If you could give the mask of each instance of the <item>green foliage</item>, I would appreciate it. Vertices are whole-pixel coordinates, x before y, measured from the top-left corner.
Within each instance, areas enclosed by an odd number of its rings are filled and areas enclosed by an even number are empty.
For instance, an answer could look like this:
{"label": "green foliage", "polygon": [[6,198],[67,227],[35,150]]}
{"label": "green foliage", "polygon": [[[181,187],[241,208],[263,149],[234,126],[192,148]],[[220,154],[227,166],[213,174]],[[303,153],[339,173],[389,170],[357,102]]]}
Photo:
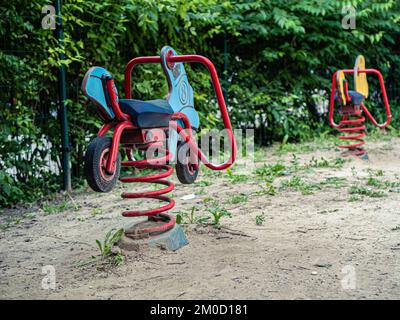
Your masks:
{"label": "green foliage", "polygon": [[354,185],[349,188],[349,193],[352,195],[363,195],[374,198],[379,198],[384,197],[387,195],[382,191],[377,191],[360,186],[359,186]]}
{"label": "green foliage", "polygon": [[101,208],[95,208],[91,210],[91,214],[94,216],[100,215],[104,213],[104,210]]}
{"label": "green foliage", "polygon": [[313,157],[312,158],[309,163],[306,167],[315,168],[342,168],[345,162],[345,161],[342,157],[338,157],[329,161],[329,160],[322,157],[321,157],[319,161],[317,158]]}
{"label": "green foliage", "polygon": [[260,185],[261,190],[256,192],[257,195],[263,195],[267,194],[272,196],[276,195],[277,192],[273,184],[272,183],[267,181],[265,184]]}
{"label": "green foliage", "polygon": [[387,181],[389,180],[382,181],[377,179],[373,177],[369,177],[367,180],[366,185],[369,186],[370,186],[383,189],[392,188],[396,188],[400,187],[400,181]]}
{"label": "green foliage", "polygon": [[19,201],[22,197],[23,196],[23,192],[19,187],[15,185],[15,181],[8,175],[4,172],[0,172],[0,206],[7,206]]}
{"label": "green foliage", "polygon": [[196,180],[195,185],[202,187],[206,187],[211,185],[212,183],[211,181],[201,180],[202,181],[197,181]]}
{"label": "green foliage", "polygon": [[73,203],[69,201],[62,201],[61,203],[55,204],[45,202],[42,207],[42,209],[45,215],[48,215],[60,213],[65,211],[70,210],[76,211],[78,210],[77,206]]}
{"label": "green foliage", "polygon": [[257,168],[255,171],[256,174],[264,178],[269,182],[272,183],[276,176],[282,176],[287,174],[287,170],[286,166],[280,163],[276,163],[275,165],[265,164],[261,167]]}
{"label": "green foliage", "polygon": [[322,185],[329,185],[333,186],[338,189],[339,188],[343,187],[346,184],[347,180],[346,178],[342,177],[326,177],[328,178],[324,178],[326,179],[319,184]]}
{"label": "green foliage", "polygon": [[122,265],[125,261],[125,256],[121,250],[113,250],[114,245],[121,239],[124,233],[123,229],[114,230],[116,229],[110,229],[107,233],[103,241],[97,240],[96,239],[96,243],[100,251],[100,256],[91,256],[90,259],[80,260],[75,263],[75,267],[83,267],[89,265],[98,264],[98,262],[102,262],[103,266],[98,265],[98,269],[104,269],[104,263],[110,265],[112,267],[116,267]]}
{"label": "green foliage", "polygon": [[223,217],[227,217],[231,218],[232,216],[230,212],[223,208],[221,208],[218,206],[210,208],[207,209],[207,211],[211,213],[214,219],[213,224],[216,226],[214,227],[220,228],[220,221]]}
{"label": "green foliage", "polygon": [[103,242],[96,240],[96,243],[99,248],[101,255],[101,257],[103,260],[108,258],[112,265],[117,266],[121,265],[125,261],[125,257],[122,253],[118,252],[116,253],[112,252],[112,249],[115,244],[121,239],[124,233],[124,231],[122,228],[117,230],[111,229],[113,230],[108,231]]}
{"label": "green foliage", "polygon": [[231,204],[236,204],[243,203],[248,201],[248,195],[242,193],[238,195],[233,195],[233,196],[229,198],[228,202]]}
{"label": "green foliage", "polygon": [[231,168],[228,168],[226,171],[227,174],[230,181],[235,184],[235,183],[239,183],[247,181],[249,178],[249,176],[244,174],[238,174],[233,172]]}
{"label": "green foliage", "polygon": [[101,253],[101,256],[104,258],[110,255],[112,247],[120,240],[124,233],[124,229],[120,229],[116,230],[112,229],[113,230],[108,231],[102,243],[98,240],[96,240],[96,244],[97,244]]}
{"label": "green foliage", "polygon": [[299,191],[304,195],[309,195],[313,194],[313,191],[321,189],[320,185],[316,183],[308,183],[304,181],[301,177],[297,176],[293,176],[291,179],[282,181],[280,185],[280,190],[293,189]]}
{"label": "green foliage", "polygon": [[[61,145],[58,109],[57,70],[62,63],[67,69],[68,112],[74,181],[78,182],[82,175],[82,163],[87,141],[95,135],[101,123],[82,94],[80,85],[87,68],[96,65],[103,66],[112,72],[122,95],[124,65],[135,56],[156,55],[166,43],[176,48],[179,53],[196,53],[210,57],[216,66],[226,95],[233,126],[256,128],[257,138],[264,144],[282,140],[285,146],[323,134],[331,134],[324,114],[322,118],[315,110],[316,103],[326,102],[332,73],[335,69],[351,67],[357,54],[364,53],[369,66],[379,69],[390,83],[399,83],[400,55],[396,54],[400,29],[400,5],[399,1],[367,0],[301,0],[297,1],[261,0],[190,0],[67,0],[63,1],[64,48],[59,48],[55,32],[41,28],[42,6],[54,3],[49,0],[18,0],[6,2],[0,9],[0,169],[0,206],[9,206],[21,200],[32,201],[56,190],[59,183]],[[200,65],[187,66],[191,84],[194,88],[196,109],[200,112],[202,128],[212,128],[221,126],[213,91],[207,71]],[[133,97],[140,99],[162,98],[167,94],[167,85],[160,66],[148,65],[135,68],[132,87]],[[357,9],[357,29],[343,30],[341,8],[351,3]],[[371,109],[379,122],[384,116],[379,99],[372,98]],[[234,182],[244,181],[244,176],[233,174],[229,178]],[[400,114],[393,105],[393,123],[400,119]],[[60,54],[63,50],[67,58],[60,60]],[[49,170],[50,161],[58,170]]]}
{"label": "green foliage", "polygon": [[204,216],[199,216],[195,214],[195,212],[197,210],[197,206],[193,206],[190,212],[190,213],[183,211],[178,212],[176,216],[176,220],[177,224],[182,224],[180,225],[187,224],[204,224],[208,219],[209,221],[210,217]]}
{"label": "green foliage", "polygon": [[264,224],[265,218],[265,214],[264,212],[258,215],[256,215],[255,221],[257,226],[260,226]]}

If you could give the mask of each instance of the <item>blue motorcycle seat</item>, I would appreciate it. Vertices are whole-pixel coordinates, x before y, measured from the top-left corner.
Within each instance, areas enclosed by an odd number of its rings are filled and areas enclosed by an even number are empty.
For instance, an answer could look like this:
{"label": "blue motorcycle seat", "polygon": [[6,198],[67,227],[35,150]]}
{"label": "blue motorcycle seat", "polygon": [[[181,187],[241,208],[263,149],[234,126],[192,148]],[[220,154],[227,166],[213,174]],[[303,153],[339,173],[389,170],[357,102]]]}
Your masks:
{"label": "blue motorcycle seat", "polygon": [[[351,102],[353,105],[360,106],[361,104],[365,99],[364,95],[355,91],[348,91],[349,97],[350,95]],[[338,100],[338,97],[336,93],[334,99],[337,103]]]}
{"label": "blue motorcycle seat", "polygon": [[119,104],[121,111],[129,115],[134,125],[140,128],[149,128],[168,127],[171,117],[174,112],[168,101],[161,99],[145,101],[132,99],[120,99]]}
{"label": "blue motorcycle seat", "polygon": [[354,91],[348,91],[348,93],[351,98],[352,103],[355,105],[359,106],[365,99],[364,95],[361,94],[361,93]]}

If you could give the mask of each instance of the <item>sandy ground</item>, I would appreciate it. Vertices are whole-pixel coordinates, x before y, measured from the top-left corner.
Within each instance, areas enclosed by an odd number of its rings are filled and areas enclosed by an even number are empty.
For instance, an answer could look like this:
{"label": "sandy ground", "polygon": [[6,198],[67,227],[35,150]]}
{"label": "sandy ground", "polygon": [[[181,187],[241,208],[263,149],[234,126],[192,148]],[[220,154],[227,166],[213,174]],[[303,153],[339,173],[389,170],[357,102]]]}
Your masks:
{"label": "sandy ground", "polygon": [[[232,174],[211,172],[204,169],[195,185],[177,185],[173,194],[177,203],[172,212],[190,212],[193,206],[197,206],[196,217],[208,216],[207,209],[217,205],[233,214],[221,220],[222,229],[197,223],[191,224],[184,218],[188,245],[175,252],[157,249],[126,253],[125,263],[116,267],[109,266],[106,261],[79,266],[100,253],[94,240],[102,240],[109,229],[125,226],[133,221],[120,215],[123,209],[138,206],[147,207],[149,202],[120,199],[119,195],[123,187],[119,185],[118,189],[109,194],[97,194],[87,189],[72,195],[72,200],[23,209],[4,210],[0,216],[0,298],[7,299],[269,299],[400,299],[400,169],[400,139],[367,142],[369,161],[350,157],[340,166],[340,150],[324,144],[296,148],[291,152],[279,153],[277,147],[265,149],[256,153],[256,168],[280,162],[286,166],[282,176],[277,176],[272,183],[276,195],[266,182],[267,177],[256,174],[248,159],[234,169]],[[56,289],[44,289],[41,282],[45,276],[42,266],[53,265],[56,276]],[[361,191],[350,194],[352,186],[368,191],[365,196]],[[196,194],[193,200],[181,200],[184,195]],[[286,181],[294,181],[300,177],[302,182],[284,186]],[[293,161],[292,153],[296,154],[297,160]],[[321,157],[329,161],[324,165]],[[314,156],[319,162],[311,161]],[[368,185],[368,179],[375,183]]]}

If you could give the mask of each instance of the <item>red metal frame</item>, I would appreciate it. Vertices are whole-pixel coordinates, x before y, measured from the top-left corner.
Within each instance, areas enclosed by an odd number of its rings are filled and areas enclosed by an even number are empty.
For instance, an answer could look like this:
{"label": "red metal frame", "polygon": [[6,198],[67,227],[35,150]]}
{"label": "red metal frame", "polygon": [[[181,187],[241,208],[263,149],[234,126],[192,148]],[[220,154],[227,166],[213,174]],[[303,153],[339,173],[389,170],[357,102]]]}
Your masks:
{"label": "red metal frame", "polygon": [[[361,106],[363,110],[375,126],[379,128],[384,128],[390,123],[391,119],[391,113],[386,91],[382,74],[378,70],[374,69],[366,69],[362,70],[358,70],[358,73],[374,74],[378,77],[380,84],[384,104],[387,116],[387,121],[382,124],[378,124],[375,119],[362,102]],[[338,71],[342,71],[346,74],[354,74],[354,69],[346,69],[337,71],[333,74],[332,80],[330,101],[329,114],[329,120],[331,125],[336,128],[340,128],[341,126],[340,124],[336,124],[333,119],[334,113],[334,107],[335,103],[334,101],[336,86],[336,78]]]}
{"label": "red metal frame", "polygon": [[[214,65],[208,58],[198,55],[172,55],[167,54],[167,63],[172,64],[176,62],[185,62],[190,63],[195,62],[203,64],[206,67],[210,74],[224,125],[228,132],[231,144],[231,155],[229,160],[223,164],[217,165],[211,163],[198,147],[196,143],[192,138],[191,130],[186,131],[172,120],[170,124],[189,144],[192,150],[202,161],[206,166],[214,170],[222,170],[228,168],[236,161],[237,149],[230,120],[224,98],[218,76]],[[111,174],[115,171],[115,167],[120,140],[122,133],[125,129],[132,129],[136,128],[130,121],[130,116],[122,112],[117,101],[117,97],[113,88],[114,84],[113,80],[107,81],[107,88],[110,98],[113,110],[119,123],[105,124],[99,131],[98,136],[104,136],[109,130],[114,129],[110,154],[107,164],[107,171]],[[131,89],[132,75],[133,68],[138,64],[155,63],[161,63],[161,56],[149,56],[147,57],[137,57],[129,61],[125,69],[125,79],[124,86],[126,99],[132,99]],[[186,128],[191,128],[190,123],[186,116],[181,113],[175,113],[171,119],[181,119],[184,123]]]}
{"label": "red metal frame", "polygon": [[[184,62],[190,63],[195,62],[203,64],[208,70],[211,76],[212,81],[214,89],[216,93],[217,101],[220,109],[224,124],[226,129],[232,129],[224,98],[215,66],[213,64],[209,59],[203,56],[197,55],[178,55],[174,56],[170,55],[167,55],[167,63]],[[125,99],[132,99],[131,88],[132,71],[135,65],[139,64],[152,63],[161,63],[161,58],[158,56],[150,56],[148,57],[138,57],[133,59],[129,61],[125,69],[125,81],[124,85],[125,91]]]}
{"label": "red metal frame", "polygon": [[117,119],[121,121],[130,121],[130,116],[122,112],[119,106],[118,102],[118,98],[115,90],[114,89],[115,85],[113,79],[109,79],[111,80],[107,80],[106,84],[109,95],[111,102],[112,108],[115,114]]}
{"label": "red metal frame", "polygon": [[[126,161],[122,162],[122,165],[128,167],[133,167],[139,169],[144,169],[163,170],[162,172],[141,176],[128,177],[120,178],[121,182],[129,183],[144,182],[164,185],[167,187],[157,190],[133,193],[131,192],[123,192],[121,197],[127,199],[131,199],[146,198],[155,199],[168,203],[157,208],[145,210],[131,210],[121,213],[125,217],[135,217],[146,216],[150,219],[157,221],[164,221],[162,225],[155,227],[137,228],[137,237],[145,236],[153,233],[164,232],[172,228],[176,222],[174,217],[164,213],[174,207],[175,202],[172,198],[163,195],[171,192],[174,188],[174,184],[170,181],[162,179],[171,176],[174,170],[170,165],[164,164],[158,164],[158,162],[164,162],[169,160],[172,156],[166,149],[165,151],[166,155],[157,159],[148,159],[133,161]],[[162,143],[156,143],[151,144],[152,147],[162,147]]]}
{"label": "red metal frame", "polygon": [[99,131],[97,136],[101,137],[105,135],[109,130],[114,129],[112,140],[112,144],[110,150],[110,155],[107,164],[106,169],[109,174],[113,174],[115,172],[117,156],[118,156],[118,152],[120,140],[122,134],[125,129],[132,129],[137,128],[129,121],[120,122],[109,124],[104,124]]}
{"label": "red metal frame", "polygon": [[[191,131],[186,129],[180,126],[177,122],[171,120],[170,126],[176,130],[184,139],[188,143],[190,148],[194,154],[196,154],[207,167],[213,170],[223,170],[229,168],[235,161],[237,152],[236,149],[236,144],[233,133],[232,129],[227,129],[231,143],[232,147],[230,158],[229,160],[222,164],[216,165],[211,163],[207,157],[204,154],[198,147],[197,143],[193,140],[191,135]],[[185,123],[185,127],[187,128],[187,124],[190,123],[185,114],[181,113],[175,113],[173,116],[174,119],[181,119]]]}
{"label": "red metal frame", "polygon": [[195,62],[203,64],[208,70],[211,76],[212,81],[214,89],[216,94],[217,100],[220,110],[224,124],[225,128],[229,130],[233,130],[232,129],[227,109],[222,91],[217,73],[215,67],[211,61],[207,58],[203,56],[197,55],[180,55],[182,56],[176,55],[178,56],[167,56],[167,62],[189,62],[187,63]]}
{"label": "red metal frame", "polygon": [[[158,173],[144,176],[128,177],[121,178],[120,180],[127,183],[140,182],[152,183],[165,185],[166,187],[162,189],[153,191],[134,193],[126,192],[122,193],[122,198],[152,198],[168,203],[157,208],[141,211],[124,211],[122,216],[129,217],[148,216],[150,219],[164,222],[161,226],[148,228],[136,229],[137,236],[161,232],[171,229],[176,223],[174,218],[164,212],[173,208],[175,204],[174,200],[163,195],[170,192],[175,188],[172,182],[162,179],[171,175],[175,169],[166,163],[173,156],[165,149],[165,156],[155,159],[134,160],[128,155],[129,161],[122,162],[122,166],[133,167],[140,169],[148,168],[163,171]],[[231,152],[230,159],[224,163],[217,165],[211,163],[198,147],[197,143],[193,138],[190,121],[184,113],[177,112],[172,115],[170,125],[189,145],[192,151],[192,156],[200,158],[205,165],[210,168],[216,170],[221,170],[230,167],[236,159],[237,149],[229,116],[216,70],[212,62],[208,59],[202,56],[196,55],[190,55],[174,56],[168,52],[166,57],[169,68],[176,62],[198,62],[204,64],[210,73],[224,125],[228,133],[231,144]],[[127,129],[137,129],[130,120],[130,116],[122,112],[119,106],[113,80],[108,80],[107,85],[107,89],[111,102],[112,108],[116,116],[117,122],[104,124],[98,133],[98,136],[105,136],[110,130],[114,130],[108,159],[106,165],[106,169],[107,173],[112,174],[115,172],[119,146],[123,132]],[[125,81],[124,86],[126,99],[132,99],[131,90],[131,76],[134,66],[138,64],[149,63],[161,63],[161,58],[158,56],[151,56],[147,57],[138,57],[129,61],[125,69]],[[162,149],[161,141],[145,141],[144,148],[158,147]],[[185,128],[179,125],[175,120],[181,120],[184,124]],[[134,130],[131,134],[144,133],[139,130]],[[193,166],[198,167],[197,161]]]}

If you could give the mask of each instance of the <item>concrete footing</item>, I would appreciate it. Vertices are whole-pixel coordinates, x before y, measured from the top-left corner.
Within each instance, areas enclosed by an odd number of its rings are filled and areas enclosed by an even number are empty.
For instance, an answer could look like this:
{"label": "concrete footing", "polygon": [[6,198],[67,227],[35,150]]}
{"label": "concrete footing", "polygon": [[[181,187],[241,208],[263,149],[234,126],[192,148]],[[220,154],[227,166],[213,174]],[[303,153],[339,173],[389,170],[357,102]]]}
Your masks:
{"label": "concrete footing", "polygon": [[364,153],[364,154],[360,156],[360,159],[363,160],[369,160],[369,157],[367,152]]}
{"label": "concrete footing", "polygon": [[125,234],[118,243],[118,245],[121,249],[129,251],[139,251],[146,250],[147,247],[157,247],[171,251],[175,251],[188,244],[188,241],[182,228],[180,225],[176,224],[172,229],[160,234],[156,235],[152,235],[145,238],[135,239],[129,236],[129,230],[135,229],[135,225],[131,226],[125,230]]}

